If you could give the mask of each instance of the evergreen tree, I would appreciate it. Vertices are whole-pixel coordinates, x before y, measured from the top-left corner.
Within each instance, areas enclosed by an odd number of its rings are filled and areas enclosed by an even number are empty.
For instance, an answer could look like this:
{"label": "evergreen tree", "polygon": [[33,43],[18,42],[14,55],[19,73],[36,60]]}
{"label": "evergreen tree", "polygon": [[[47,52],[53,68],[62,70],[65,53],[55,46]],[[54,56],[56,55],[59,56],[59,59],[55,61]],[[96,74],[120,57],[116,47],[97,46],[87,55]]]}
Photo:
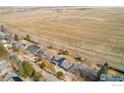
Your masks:
{"label": "evergreen tree", "polygon": [[19,41],[19,38],[17,34],[14,35],[14,40],[17,41]]}

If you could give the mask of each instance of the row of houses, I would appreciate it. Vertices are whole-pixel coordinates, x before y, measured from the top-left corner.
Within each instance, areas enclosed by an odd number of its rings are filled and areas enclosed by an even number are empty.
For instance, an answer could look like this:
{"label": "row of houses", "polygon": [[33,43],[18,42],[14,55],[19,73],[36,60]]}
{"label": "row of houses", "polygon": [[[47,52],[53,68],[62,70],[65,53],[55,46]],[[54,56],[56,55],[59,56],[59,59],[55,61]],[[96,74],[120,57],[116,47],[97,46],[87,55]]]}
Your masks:
{"label": "row of houses", "polygon": [[54,64],[57,65],[61,68],[62,68],[66,71],[67,71],[76,75],[80,75],[80,76],[88,78],[90,80],[94,80],[94,81],[99,79],[97,78],[99,78],[101,74],[99,74],[100,71],[102,67],[102,65],[100,65],[96,64],[94,68],[93,66],[86,64],[82,63],[78,64],[80,63],[75,64],[71,64],[71,63],[67,61],[68,60],[63,57],[58,56],[56,57],[52,57],[54,58],[50,61]]}
{"label": "row of houses", "polygon": [[[66,58],[62,57],[59,55],[55,56],[52,56],[52,59],[51,57],[50,62],[58,66],[66,71],[70,72],[71,73],[75,73],[73,74],[84,76],[90,79],[91,80],[96,80],[98,78],[98,74],[101,69],[102,66],[97,66],[98,69],[97,70],[90,65],[90,66],[86,64],[82,63],[83,64],[71,64]],[[9,41],[4,38],[8,38],[9,37],[8,34],[4,33],[5,32],[0,32],[0,44],[4,45],[6,47],[12,47],[10,46],[14,45],[19,48],[26,49],[24,50],[30,51],[31,54],[35,55],[39,58],[42,59],[40,58],[44,57],[44,59],[47,54],[44,53],[43,48],[44,47],[39,47],[39,46],[33,43],[25,43],[27,42],[26,40],[16,41]],[[36,57],[29,56],[25,55],[22,57],[18,55],[18,56],[20,59],[25,58],[32,61],[32,62],[36,61],[35,59]],[[1,72],[3,68],[5,68],[4,64],[1,61]]]}

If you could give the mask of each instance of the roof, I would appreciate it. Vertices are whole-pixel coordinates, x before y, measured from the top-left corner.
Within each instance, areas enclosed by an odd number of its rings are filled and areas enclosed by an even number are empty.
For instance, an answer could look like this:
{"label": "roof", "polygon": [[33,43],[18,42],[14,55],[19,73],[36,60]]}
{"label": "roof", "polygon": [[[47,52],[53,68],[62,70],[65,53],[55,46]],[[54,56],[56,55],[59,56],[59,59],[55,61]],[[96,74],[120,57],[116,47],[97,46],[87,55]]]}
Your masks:
{"label": "roof", "polygon": [[40,51],[40,47],[36,45],[30,45],[30,47],[29,45],[27,49],[32,52],[35,53]]}
{"label": "roof", "polygon": [[24,81],[15,73],[10,73],[6,75],[4,79],[6,81]]}
{"label": "roof", "polygon": [[6,61],[0,61],[0,73],[2,73],[2,71],[6,69]]}
{"label": "roof", "polygon": [[14,41],[16,42],[13,42],[16,47],[24,48],[25,47],[24,44],[18,41]]}
{"label": "roof", "polygon": [[12,77],[11,76],[12,80],[17,81],[23,81],[19,78],[21,77],[15,76],[17,77]]}
{"label": "roof", "polygon": [[1,31],[0,32],[0,35],[4,35],[6,34]]}
{"label": "roof", "polygon": [[62,62],[66,59],[65,58],[57,56],[57,57],[54,58],[52,62],[55,64],[59,65],[63,63]]}
{"label": "roof", "polygon": [[97,74],[96,70],[92,69],[92,67],[87,66],[89,65],[83,64],[77,64],[73,66],[70,70],[70,72],[74,73],[75,74],[79,74],[88,78],[92,80],[96,80],[97,76]]}
{"label": "roof", "polygon": [[65,70],[68,71],[72,65],[72,64],[67,61],[64,57],[56,56],[58,57],[53,58],[52,63],[53,63],[59,66]]}
{"label": "roof", "polygon": [[60,68],[61,67],[65,70],[67,70],[68,71],[71,67],[73,65],[66,60],[65,60],[60,64]]}

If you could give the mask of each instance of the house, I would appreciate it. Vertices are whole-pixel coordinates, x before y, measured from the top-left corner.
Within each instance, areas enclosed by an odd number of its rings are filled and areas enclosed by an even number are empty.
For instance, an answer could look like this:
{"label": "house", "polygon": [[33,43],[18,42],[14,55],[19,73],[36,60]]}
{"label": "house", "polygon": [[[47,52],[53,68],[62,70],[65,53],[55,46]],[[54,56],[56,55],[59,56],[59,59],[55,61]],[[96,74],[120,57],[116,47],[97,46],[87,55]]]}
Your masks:
{"label": "house", "polygon": [[18,41],[11,42],[14,43],[12,44],[19,48],[24,48],[25,50],[26,46],[24,44]]}
{"label": "house", "polygon": [[39,46],[35,45],[31,45],[27,47],[27,51],[28,50],[33,53],[36,54],[40,52],[41,52],[41,48]]}
{"label": "house", "polygon": [[70,72],[75,74],[78,75],[85,77],[91,80],[97,80],[98,76],[98,73],[100,69],[98,70],[97,70],[93,68],[92,67],[92,66],[85,64],[77,64],[75,65],[69,70]]}
{"label": "house", "polygon": [[7,44],[7,41],[5,40],[0,40],[0,44],[5,45],[3,44]]}
{"label": "house", "polygon": [[7,64],[5,60],[1,61],[0,62],[0,75],[2,75],[6,73],[7,71]]}
{"label": "house", "polygon": [[0,41],[1,39],[10,38],[11,37],[11,33],[7,33],[0,31]]}
{"label": "house", "polygon": [[67,71],[72,67],[72,64],[67,61],[64,57],[56,56],[58,57],[54,57],[52,60],[52,63],[57,65]]}
{"label": "house", "polygon": [[52,59],[52,63],[56,65],[58,65],[62,64],[62,62],[66,59],[64,57],[56,56],[55,58],[55,55]]}
{"label": "house", "polygon": [[6,81],[21,81],[19,82],[23,81],[16,73],[8,73],[3,80]]}
{"label": "house", "polygon": [[66,60],[64,60],[59,66],[65,70],[68,71],[72,66],[73,65]]}
{"label": "house", "polygon": [[4,48],[5,47],[11,48],[12,47],[12,43],[10,42],[8,42],[4,44]]}

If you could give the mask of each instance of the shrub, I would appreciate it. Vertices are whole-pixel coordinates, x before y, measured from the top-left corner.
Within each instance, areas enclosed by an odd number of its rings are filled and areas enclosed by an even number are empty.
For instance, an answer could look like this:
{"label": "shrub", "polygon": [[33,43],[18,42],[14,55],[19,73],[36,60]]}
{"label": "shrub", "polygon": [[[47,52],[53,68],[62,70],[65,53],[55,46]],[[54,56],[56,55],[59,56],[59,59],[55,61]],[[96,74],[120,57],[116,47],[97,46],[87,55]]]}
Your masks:
{"label": "shrub", "polygon": [[37,72],[35,72],[34,77],[34,81],[39,81],[42,76],[41,71]]}
{"label": "shrub", "polygon": [[11,49],[16,52],[19,52],[19,48],[14,45],[13,45]]}
{"label": "shrub", "polygon": [[40,65],[40,66],[43,70],[46,66],[46,65],[43,61]]}
{"label": "shrub", "polygon": [[25,39],[30,41],[30,36],[31,35],[27,34]]}
{"label": "shrub", "polygon": [[6,56],[7,52],[4,46],[2,45],[0,45],[0,58],[3,57],[5,57]]}
{"label": "shrub", "polygon": [[63,72],[59,71],[58,73],[57,71],[57,77],[60,78],[64,76]]}
{"label": "shrub", "polygon": [[63,52],[64,55],[68,55],[70,53],[66,50],[64,51]]}

